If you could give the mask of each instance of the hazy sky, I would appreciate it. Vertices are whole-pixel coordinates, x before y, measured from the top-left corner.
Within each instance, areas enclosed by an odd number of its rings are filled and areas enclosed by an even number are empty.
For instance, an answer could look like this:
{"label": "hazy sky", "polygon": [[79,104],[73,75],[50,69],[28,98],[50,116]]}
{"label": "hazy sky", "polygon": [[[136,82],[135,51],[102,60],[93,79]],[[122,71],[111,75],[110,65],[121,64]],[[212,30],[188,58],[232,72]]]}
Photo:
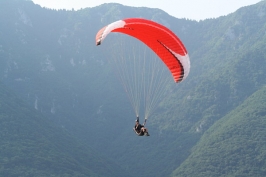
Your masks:
{"label": "hazy sky", "polygon": [[241,7],[250,5],[255,4],[262,0],[32,0],[35,4],[39,4],[43,7],[46,7],[54,9],[70,9],[74,8],[76,10],[83,8],[90,7],[94,7],[104,3],[110,3],[114,2],[129,6],[142,7],[158,8],[163,10],[169,14],[178,18],[186,18],[196,20],[202,20],[208,18],[214,18],[231,13],[235,11]]}

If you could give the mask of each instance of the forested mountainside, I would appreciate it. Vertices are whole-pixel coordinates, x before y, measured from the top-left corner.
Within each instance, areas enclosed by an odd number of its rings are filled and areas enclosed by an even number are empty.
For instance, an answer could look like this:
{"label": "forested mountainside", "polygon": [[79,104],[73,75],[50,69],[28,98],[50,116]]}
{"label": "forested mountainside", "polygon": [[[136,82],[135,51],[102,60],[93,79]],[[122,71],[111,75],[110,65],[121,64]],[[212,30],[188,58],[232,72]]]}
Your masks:
{"label": "forested mountainside", "polygon": [[85,176],[128,176],[127,173],[112,161],[104,158],[98,153],[94,151],[87,145],[79,141],[69,133],[66,129],[57,127],[49,120],[14,94],[0,82],[0,135],[1,139],[0,154],[0,162],[1,166],[0,171],[0,176]]}
{"label": "forested mountainside", "polygon": [[[255,100],[260,98],[251,96],[257,92],[261,94],[266,82],[265,75],[266,59],[266,2],[262,1],[257,4],[242,8],[231,14],[215,19],[210,19],[198,22],[185,19],[177,19],[158,9],[140,8],[124,6],[117,4],[105,4],[92,8],[87,8],[76,11],[46,9],[34,4],[30,1],[19,0],[7,1],[0,1],[0,80],[3,86],[13,95],[17,95],[23,104],[28,105],[30,110],[27,117],[23,116],[20,120],[28,121],[35,118],[36,113],[44,122],[41,128],[56,132],[62,132],[55,136],[61,137],[71,141],[69,149],[66,142],[52,141],[52,135],[43,136],[51,143],[51,147],[58,146],[63,147],[76,152],[80,142],[82,148],[78,148],[78,152],[87,154],[88,160],[93,163],[102,158],[103,168],[108,164],[116,166],[97,172],[92,168],[86,166],[87,161],[77,155],[70,157],[78,163],[84,163],[84,172],[80,172],[73,163],[68,174],[81,173],[79,174],[92,173],[101,177],[110,172],[110,176],[116,176],[123,173],[119,169],[125,169],[126,175],[151,176],[164,176],[188,174],[194,174],[187,168],[194,164],[204,162],[207,166],[202,166],[202,170],[194,173],[205,175],[204,170],[216,172],[218,177],[225,174],[240,175],[253,174],[256,166],[251,166],[245,171],[241,171],[248,163],[221,163],[224,159],[215,159],[220,162],[212,168],[199,157],[197,162],[194,157],[206,152],[201,148],[204,141],[204,149],[212,148],[212,143],[217,144],[221,143],[212,128],[219,125],[219,134],[228,136],[227,129],[221,126],[221,122],[228,124],[226,119],[232,119],[245,129],[249,128],[244,118],[240,119],[238,113],[242,107],[252,110],[247,99]],[[166,87],[170,90],[149,120],[148,125],[151,136],[147,138],[136,137],[132,132],[135,116],[121,84],[114,75],[107,58],[111,53],[95,46],[95,36],[98,30],[112,21],[131,17],[139,17],[153,20],[164,25],[172,30],[185,43],[191,59],[191,72],[187,79],[174,87]],[[216,145],[214,150],[209,153],[218,153],[208,156],[209,163],[211,158],[219,156],[219,152],[227,152],[240,157],[242,152],[234,152],[230,146],[226,149],[220,149]],[[262,144],[246,144],[259,149],[257,157],[261,157],[260,162],[265,161],[262,150],[264,145],[262,140]],[[23,106],[8,101],[9,96],[1,96],[2,101],[19,110]],[[16,166],[30,170],[31,166],[19,161]],[[255,123],[253,128],[260,138],[263,132]],[[55,151],[58,160],[70,152],[66,150],[62,153]],[[263,114],[249,115],[256,120],[263,120]],[[1,123],[7,131],[14,125]],[[94,158],[89,148],[100,155]],[[31,143],[26,140],[25,148],[30,149]],[[263,169],[263,163],[258,163],[256,168]],[[229,134],[233,137],[237,136],[242,131]],[[5,114],[12,116],[13,108]],[[244,157],[254,157],[252,152]],[[138,161],[145,158],[145,165]],[[3,122],[9,120],[15,122],[8,116]],[[23,111],[19,111],[17,115],[24,115]],[[39,130],[30,128],[31,133]],[[243,138],[253,135],[243,134]],[[226,171],[218,170],[226,166]],[[17,123],[16,127],[25,127]],[[34,127],[42,122],[35,122]],[[5,163],[13,162],[10,158]],[[237,169],[234,174],[230,169]],[[263,171],[254,174],[262,175]],[[12,151],[11,158],[16,155]],[[58,162],[51,160],[49,164]],[[7,147],[14,146],[8,143]],[[213,137],[208,140],[207,136]],[[39,173],[46,174],[53,172]],[[45,158],[41,162],[46,162]],[[141,174],[136,169],[141,170]]]}
{"label": "forested mountainside", "polygon": [[266,172],[265,163],[266,165],[266,157],[265,152],[266,148],[265,144],[266,144],[265,136],[266,130],[266,85],[249,97],[240,105],[235,109],[229,113],[222,119],[216,122],[210,129],[206,131],[197,145],[193,148],[193,152],[185,162],[175,171],[173,176],[265,176]]}

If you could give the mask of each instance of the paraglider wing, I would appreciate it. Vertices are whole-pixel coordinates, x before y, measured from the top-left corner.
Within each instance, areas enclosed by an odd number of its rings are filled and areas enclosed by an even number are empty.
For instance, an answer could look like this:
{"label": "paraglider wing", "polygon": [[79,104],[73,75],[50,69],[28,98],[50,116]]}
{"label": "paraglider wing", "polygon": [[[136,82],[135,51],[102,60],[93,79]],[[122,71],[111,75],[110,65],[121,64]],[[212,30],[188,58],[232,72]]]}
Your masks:
{"label": "paraglider wing", "polygon": [[188,76],[190,69],[190,60],[187,51],[185,47],[179,38],[170,30],[164,26],[155,22],[149,20],[138,18],[130,18],[128,19],[120,20],[112,23],[106,26],[99,31],[96,36],[96,45],[100,45],[107,35],[111,32],[117,32],[126,34],[136,38],[145,43],[148,47],[154,51],[165,64],[168,68],[172,74],[175,82],[180,82],[184,80]]}

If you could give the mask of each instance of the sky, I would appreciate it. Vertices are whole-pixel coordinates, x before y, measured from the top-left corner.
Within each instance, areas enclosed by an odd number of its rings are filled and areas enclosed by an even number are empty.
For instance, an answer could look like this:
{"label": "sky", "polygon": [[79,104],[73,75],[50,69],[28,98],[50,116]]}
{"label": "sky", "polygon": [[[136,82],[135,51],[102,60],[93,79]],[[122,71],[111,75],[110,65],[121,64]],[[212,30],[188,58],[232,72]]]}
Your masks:
{"label": "sky", "polygon": [[192,20],[197,20],[197,21],[206,19],[211,18],[216,18],[222,16],[227,15],[234,12],[241,7],[256,4],[262,0],[32,0],[35,4],[39,4],[40,6],[49,8],[54,9],[66,9],[70,10],[73,9],[78,10],[82,8],[90,7],[94,7],[106,3],[117,3],[129,6],[140,7],[158,8],[177,18],[184,18]]}

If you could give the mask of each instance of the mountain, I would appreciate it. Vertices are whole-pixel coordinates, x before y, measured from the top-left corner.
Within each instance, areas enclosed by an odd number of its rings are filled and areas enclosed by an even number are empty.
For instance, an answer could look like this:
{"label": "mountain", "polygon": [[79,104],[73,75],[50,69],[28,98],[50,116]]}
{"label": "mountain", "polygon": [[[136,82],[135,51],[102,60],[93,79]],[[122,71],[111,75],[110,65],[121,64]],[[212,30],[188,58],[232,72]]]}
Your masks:
{"label": "mountain", "polygon": [[193,151],[189,157],[185,161],[173,174],[173,176],[265,176],[266,172],[265,166],[266,162],[265,147],[266,141],[264,136],[266,132],[265,125],[266,127],[266,87],[264,86],[246,99],[242,104],[214,124],[211,128],[207,130],[193,149]]}
{"label": "mountain", "polygon": [[[254,5],[242,8],[231,14],[215,19],[210,19],[198,22],[185,19],[177,19],[158,9],[128,7],[113,3],[74,11],[46,9],[34,4],[30,1],[20,0],[2,0],[0,6],[0,81],[13,95],[17,95],[31,110],[28,117],[36,114],[46,120],[44,125],[53,132],[62,132],[57,136],[68,139],[71,135],[71,150],[87,154],[88,158],[92,153],[87,152],[86,148],[92,149],[98,155],[94,158],[96,162],[100,159],[104,160],[103,164],[115,164],[111,171],[102,168],[101,173],[95,172],[93,168],[84,168],[100,176],[120,174],[120,169],[124,169],[126,173],[121,172],[125,176],[165,176],[185,174],[190,174],[188,167],[198,162],[192,157],[203,152],[201,146],[201,142],[211,147],[205,137],[207,133],[221,121],[226,120],[228,116],[237,118],[237,110],[255,93],[265,86],[265,50],[266,39],[265,28],[266,2],[262,1]],[[191,73],[185,81],[173,87],[169,86],[169,90],[148,122],[148,126],[151,136],[147,138],[136,137],[132,132],[135,117],[130,104],[119,81],[115,76],[109,62],[110,51],[104,50],[104,46],[95,47],[95,35],[99,29],[111,22],[128,17],[141,17],[153,20],[170,28],[184,43],[188,50],[191,60]],[[216,170],[225,166],[220,162],[214,171],[222,175],[229,174],[230,170],[223,172]],[[227,168],[242,169],[244,164],[227,164]],[[65,147],[66,143],[58,141],[52,141],[51,146],[60,146]],[[87,163],[78,158],[70,157],[83,165]],[[85,150],[75,147],[80,142]],[[227,130],[223,128],[220,133],[227,134]],[[213,138],[219,145],[219,139],[215,139],[215,132]],[[3,97],[3,102],[7,102],[8,97]],[[252,174],[255,167],[247,172]],[[218,150],[214,157],[220,155]],[[58,150],[55,154],[61,157]],[[66,150],[64,155],[71,153]],[[259,163],[257,169],[263,166]],[[199,175],[205,172],[197,171]],[[208,166],[202,168],[208,170]],[[76,168],[74,164],[70,167]]]}
{"label": "mountain", "polygon": [[38,113],[35,109],[31,108],[21,99],[0,83],[0,133],[1,137],[0,156],[0,161],[1,167],[0,172],[0,176],[100,176],[129,176],[113,162],[102,157],[82,142],[79,141],[68,133],[64,128],[59,128],[55,126],[45,117]]}

